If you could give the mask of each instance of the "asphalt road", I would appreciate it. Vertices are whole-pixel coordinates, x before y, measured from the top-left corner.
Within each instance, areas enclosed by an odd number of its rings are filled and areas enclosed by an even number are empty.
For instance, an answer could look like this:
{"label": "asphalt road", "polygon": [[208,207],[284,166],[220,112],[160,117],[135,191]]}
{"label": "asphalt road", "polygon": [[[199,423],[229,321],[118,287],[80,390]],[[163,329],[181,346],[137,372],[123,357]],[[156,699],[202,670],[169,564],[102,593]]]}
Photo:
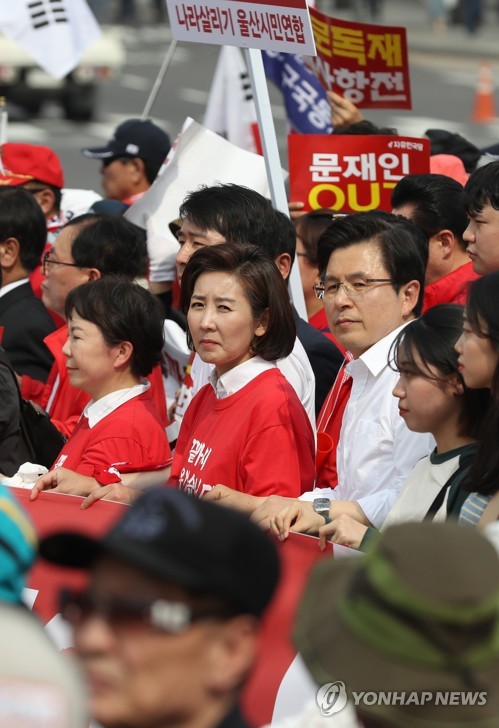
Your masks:
{"label": "asphalt road", "polygon": [[[83,158],[79,151],[82,146],[98,145],[109,138],[116,125],[126,118],[141,114],[158,70],[171,39],[168,26],[164,24],[122,29],[127,52],[127,62],[120,76],[110,83],[102,86],[95,121],[84,124],[69,122],[63,119],[59,108],[46,104],[38,118],[28,119],[17,113],[18,121],[9,121],[8,140],[51,145],[61,157],[65,171],[67,186],[100,189],[99,162]],[[420,137],[430,126],[458,131],[480,147],[499,140],[499,122],[485,125],[471,124],[470,117],[473,105],[479,62],[476,58],[417,52],[410,52],[413,111],[366,111],[366,116],[376,122],[397,127],[401,133]],[[191,43],[183,43],[178,46],[171,66],[152,112],[152,117],[174,137],[187,116],[192,116],[201,124],[218,54],[218,47]],[[281,153],[282,166],[287,167],[285,114],[277,90],[271,89],[274,117]]]}

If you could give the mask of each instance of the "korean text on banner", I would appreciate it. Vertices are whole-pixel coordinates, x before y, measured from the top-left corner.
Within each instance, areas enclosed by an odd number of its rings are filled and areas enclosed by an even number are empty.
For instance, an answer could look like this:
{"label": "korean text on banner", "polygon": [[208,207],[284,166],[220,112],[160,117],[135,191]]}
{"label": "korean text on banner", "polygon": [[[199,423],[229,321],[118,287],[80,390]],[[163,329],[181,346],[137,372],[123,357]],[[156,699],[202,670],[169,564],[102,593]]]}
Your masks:
{"label": "korean text on banner", "polygon": [[411,108],[411,99],[406,30],[402,27],[363,24],[332,18],[311,7],[310,12],[317,53],[317,57],[306,60],[308,64],[327,88],[347,98],[361,108]]}
{"label": "korean text on banner", "polygon": [[404,137],[341,135],[299,135],[293,134],[288,136],[291,199],[303,200],[306,204],[305,210],[329,208],[337,212],[351,213],[376,209],[391,211],[391,192],[399,180],[407,174],[429,173],[430,144],[428,139]]}
{"label": "korean text on banner", "polygon": [[293,131],[301,134],[328,133],[332,132],[331,119],[331,108],[324,88],[314,74],[306,67],[302,58],[293,54],[269,52],[263,52],[262,57],[266,76],[282,91],[288,122]]}
{"label": "korean text on banner", "polygon": [[300,54],[315,55],[315,49],[309,13],[306,0],[167,0],[170,24],[174,39],[222,45],[233,45],[248,48],[254,48]]}

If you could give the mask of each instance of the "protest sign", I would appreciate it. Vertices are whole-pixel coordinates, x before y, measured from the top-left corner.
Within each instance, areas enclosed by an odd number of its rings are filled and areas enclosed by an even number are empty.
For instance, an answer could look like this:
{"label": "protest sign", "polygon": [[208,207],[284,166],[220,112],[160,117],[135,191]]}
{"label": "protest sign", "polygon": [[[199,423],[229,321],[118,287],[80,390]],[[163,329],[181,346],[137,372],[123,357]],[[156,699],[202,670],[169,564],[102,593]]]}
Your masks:
{"label": "protest sign", "polygon": [[178,218],[179,208],[187,194],[203,185],[211,186],[220,183],[232,183],[246,186],[270,198],[269,185],[264,161],[261,156],[243,150],[188,118],[185,122],[163,171],[141,198],[130,207],[124,217],[147,231],[150,272],[149,279],[153,281],[175,280],[175,256],[180,246],[167,225]]}
{"label": "protest sign", "polygon": [[172,34],[175,39],[223,45],[234,45],[247,48],[255,48],[302,54],[315,54],[314,42],[306,0],[233,0],[229,3],[218,0],[167,0],[169,16]]}
{"label": "protest sign", "polygon": [[293,54],[270,52],[263,52],[262,56],[266,75],[282,92],[287,115],[288,122],[293,131],[301,134],[324,133],[330,133],[332,129],[331,120],[331,108],[324,88],[314,74],[306,67],[302,58]]}
{"label": "protest sign", "polygon": [[328,135],[294,135],[288,136],[290,176],[290,199],[304,201],[306,211],[322,208],[328,208],[336,212],[350,213],[378,209],[391,211],[391,192],[399,180],[407,174],[429,173],[430,143],[428,139],[386,136]]}
{"label": "protest sign", "polygon": [[364,24],[332,18],[311,7],[310,12],[316,47],[317,57],[307,59],[307,63],[314,71],[325,87],[347,98],[360,108],[411,108],[411,98],[407,46],[406,31],[403,27]]}

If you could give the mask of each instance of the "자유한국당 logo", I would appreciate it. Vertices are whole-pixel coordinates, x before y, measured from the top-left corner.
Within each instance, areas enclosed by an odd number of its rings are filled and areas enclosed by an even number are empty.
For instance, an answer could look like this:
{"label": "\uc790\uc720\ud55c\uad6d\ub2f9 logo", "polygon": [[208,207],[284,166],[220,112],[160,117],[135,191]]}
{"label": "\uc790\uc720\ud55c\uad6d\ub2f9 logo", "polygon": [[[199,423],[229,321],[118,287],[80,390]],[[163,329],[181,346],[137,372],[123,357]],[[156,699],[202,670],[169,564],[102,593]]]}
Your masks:
{"label": "\uc790\uc720\ud55c\uad6d\ub2f9 logo", "polygon": [[345,706],[347,702],[347,695],[344,682],[340,681],[336,681],[331,683],[327,683],[321,686],[317,693],[316,700],[321,712],[322,716],[330,716],[341,711]]}

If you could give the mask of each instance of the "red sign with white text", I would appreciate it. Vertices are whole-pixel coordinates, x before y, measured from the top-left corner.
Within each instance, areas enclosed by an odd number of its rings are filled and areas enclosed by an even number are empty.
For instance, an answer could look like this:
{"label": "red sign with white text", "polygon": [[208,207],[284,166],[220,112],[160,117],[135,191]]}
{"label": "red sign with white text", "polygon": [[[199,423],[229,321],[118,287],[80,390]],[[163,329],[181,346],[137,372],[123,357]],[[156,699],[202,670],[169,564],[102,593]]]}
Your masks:
{"label": "red sign with white text", "polygon": [[288,138],[290,184],[290,200],[304,202],[306,211],[327,207],[335,212],[351,213],[378,209],[391,211],[391,192],[400,179],[409,174],[429,173],[430,143],[428,139],[406,137],[341,135],[303,135],[291,134]]}
{"label": "red sign with white text", "polygon": [[347,98],[360,108],[411,108],[411,97],[406,32],[404,27],[373,25],[336,19],[323,14],[314,7],[310,7],[310,12],[317,53],[316,57],[307,58],[307,63],[327,89],[331,90]]}

